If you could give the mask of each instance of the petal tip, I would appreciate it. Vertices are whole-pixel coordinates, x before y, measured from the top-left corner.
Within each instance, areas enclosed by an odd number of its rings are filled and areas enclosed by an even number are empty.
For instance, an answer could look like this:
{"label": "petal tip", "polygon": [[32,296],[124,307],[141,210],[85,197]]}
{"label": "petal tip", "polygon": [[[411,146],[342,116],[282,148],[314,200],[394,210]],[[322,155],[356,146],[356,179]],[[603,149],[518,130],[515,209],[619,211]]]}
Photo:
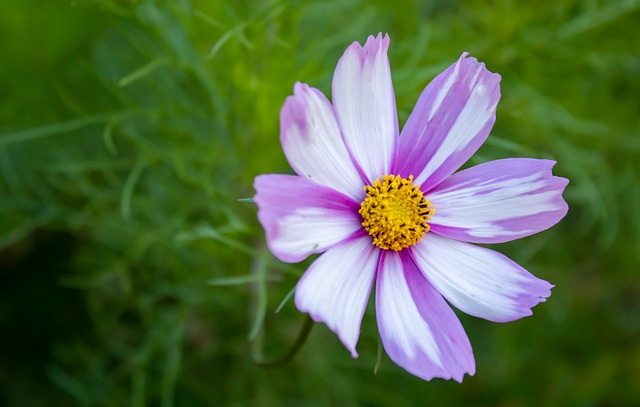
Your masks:
{"label": "petal tip", "polygon": [[388,33],[383,34],[381,31],[375,37],[372,35],[369,36],[365,45],[365,49],[369,47],[374,48],[382,47],[386,50],[389,46],[390,40]]}
{"label": "petal tip", "polygon": [[297,81],[296,81],[294,85],[294,95],[296,95],[296,97],[299,93],[303,93],[305,92],[309,89],[309,85],[305,83]]}
{"label": "petal tip", "polygon": [[498,84],[501,80],[501,75],[497,73],[491,71],[487,68],[485,63],[479,61],[476,57],[472,56],[467,52],[463,52],[458,60],[456,64],[459,66],[465,64],[467,69],[477,69],[479,74],[482,74],[486,80],[490,79],[494,81]]}
{"label": "petal tip", "polygon": [[302,134],[306,134],[306,112],[307,108],[303,100],[299,97],[301,92],[303,92],[297,83],[294,87],[294,95],[291,95],[286,98],[280,112],[280,134],[281,142],[284,142],[288,134],[291,130],[293,126],[296,126]]}
{"label": "petal tip", "polygon": [[375,60],[378,54],[384,54],[386,57],[390,41],[388,34],[383,35],[379,32],[377,36],[369,35],[369,36],[363,46],[358,41],[354,41],[345,51],[341,59],[344,59],[348,55],[355,53],[360,64],[364,65],[368,59]]}

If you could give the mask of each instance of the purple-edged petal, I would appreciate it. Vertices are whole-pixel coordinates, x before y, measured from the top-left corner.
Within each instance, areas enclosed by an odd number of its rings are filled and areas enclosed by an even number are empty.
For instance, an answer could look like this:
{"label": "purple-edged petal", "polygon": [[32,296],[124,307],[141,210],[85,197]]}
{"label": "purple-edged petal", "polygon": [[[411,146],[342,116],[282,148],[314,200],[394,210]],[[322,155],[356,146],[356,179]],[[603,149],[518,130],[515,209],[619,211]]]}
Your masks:
{"label": "purple-edged petal", "polygon": [[342,138],[340,130],[333,108],[325,96],[318,90],[301,83],[296,83],[294,87],[294,95],[287,98],[280,113],[281,129],[281,142],[286,156],[292,168],[301,176],[337,190],[357,200],[361,200],[364,195],[363,188],[364,182],[354,166]]}
{"label": "purple-edged petal", "polygon": [[402,131],[400,139],[398,162],[398,173],[404,177],[414,175],[414,184],[422,186],[422,191],[427,191],[441,182],[454,172],[471,157],[485,141],[495,121],[495,113],[500,94],[499,84],[501,76],[490,72],[474,58],[467,58],[465,52],[457,62],[435,78],[424,90]]}
{"label": "purple-edged petal", "polygon": [[351,353],[353,357],[357,357],[356,345],[359,337],[361,322],[371,290],[380,254],[380,250],[372,244],[369,236],[362,236],[337,245],[318,258],[304,274],[298,283],[295,290],[295,303],[300,312],[308,312],[315,322],[324,322],[341,340],[344,345]]}
{"label": "purple-edged petal", "polygon": [[363,177],[371,183],[377,178],[390,172],[398,138],[398,129],[395,99],[387,53],[390,37],[379,34],[376,38],[370,35],[364,47],[356,42],[349,46],[339,61],[334,74],[332,86],[333,104],[340,123],[344,139],[356,163],[363,173]]}
{"label": "purple-edged petal", "polygon": [[459,172],[448,178],[427,194],[427,198],[435,205],[436,211],[429,222],[432,232],[459,240],[478,243],[500,243],[531,235],[547,229],[554,225],[566,215],[568,207],[562,196],[565,187],[568,183],[567,179],[553,176],[551,170],[556,161],[548,160],[514,158],[494,161],[479,165]]}
{"label": "purple-edged petal", "polygon": [[417,265],[432,285],[451,303],[465,313],[496,322],[505,322],[515,320],[532,314],[531,308],[550,296],[552,285],[545,281],[537,278],[505,256],[495,251],[433,234],[428,232],[420,242],[411,248],[411,253]]}
{"label": "purple-edged petal", "polygon": [[330,188],[312,182],[298,176],[274,174],[257,176],[253,184],[257,192],[254,199],[258,207],[258,218],[266,232],[269,249],[279,259],[286,262],[299,262],[311,254],[322,252],[361,229],[361,218],[357,211],[360,205],[345,195]]}
{"label": "purple-edged petal", "polygon": [[376,294],[376,308],[378,324],[382,341],[386,352],[394,362],[409,372],[425,380],[430,380],[435,377],[451,379],[461,382],[465,373],[475,374],[475,363],[470,342],[458,318],[442,297],[429,283],[419,271],[409,255],[386,251],[378,270]]}

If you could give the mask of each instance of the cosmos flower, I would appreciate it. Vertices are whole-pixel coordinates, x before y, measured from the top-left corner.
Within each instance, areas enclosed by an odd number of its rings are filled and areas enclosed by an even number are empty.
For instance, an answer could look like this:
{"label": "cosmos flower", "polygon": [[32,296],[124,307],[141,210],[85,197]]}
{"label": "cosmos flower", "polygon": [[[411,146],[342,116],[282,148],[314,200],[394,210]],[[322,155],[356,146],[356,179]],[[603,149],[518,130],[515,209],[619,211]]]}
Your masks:
{"label": "cosmos flower", "polygon": [[255,178],[255,200],[271,253],[284,262],[299,262],[313,254],[322,253],[303,274],[295,289],[296,308],[330,327],[355,358],[362,319],[375,281],[376,318],[384,349],[396,364],[426,381],[436,377],[462,381],[464,374],[475,374],[475,363],[469,339],[448,302],[467,314],[497,322],[512,321],[532,314],[531,308],[550,297],[552,284],[537,278],[501,253],[471,244],[502,243],[541,232],[557,223],[569,210],[561,194],[569,181],[552,175],[553,160],[518,158],[496,160],[456,172],[484,143],[495,121],[500,77],[465,53],[426,87],[400,134],[388,58],[389,36],[369,37],[364,47],[356,42],[349,46],[335,68],[332,86],[332,103],[317,89],[296,82],[293,95],[287,98],[281,111],[281,141],[286,157],[297,175],[264,174]]}

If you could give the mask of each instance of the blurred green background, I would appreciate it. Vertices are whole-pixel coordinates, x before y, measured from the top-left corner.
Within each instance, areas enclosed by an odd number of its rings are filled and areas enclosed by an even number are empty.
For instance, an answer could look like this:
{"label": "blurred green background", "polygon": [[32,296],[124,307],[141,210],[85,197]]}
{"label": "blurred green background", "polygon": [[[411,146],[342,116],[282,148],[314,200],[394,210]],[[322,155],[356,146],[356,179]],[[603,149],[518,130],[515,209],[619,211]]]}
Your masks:
{"label": "blurred green background", "polygon": [[[550,0],[535,2],[378,1],[56,0],[2,0],[0,6],[0,406],[417,406],[640,406],[640,238],[640,70],[640,1]],[[279,144],[279,109],[297,79],[329,93],[333,69],[346,46],[381,31],[391,35],[390,57],[400,121],[403,125],[423,87],[465,50],[502,75],[502,97],[493,134],[469,165],[504,157],[556,158],[555,173],[571,180],[565,196],[571,208],[567,217],[552,230],[515,242],[494,247],[556,286],[550,299],[534,309],[534,317],[504,325],[460,315],[476,354],[477,373],[460,384],[439,380],[424,382],[404,372],[383,355],[377,374],[378,339],[373,309],[368,309],[355,361],[324,325],[316,326],[298,355],[284,367],[265,369],[254,362],[283,353],[293,343],[305,318],[287,298],[307,264],[284,265],[269,255],[253,204],[237,201],[252,196],[255,174],[290,171]]]}

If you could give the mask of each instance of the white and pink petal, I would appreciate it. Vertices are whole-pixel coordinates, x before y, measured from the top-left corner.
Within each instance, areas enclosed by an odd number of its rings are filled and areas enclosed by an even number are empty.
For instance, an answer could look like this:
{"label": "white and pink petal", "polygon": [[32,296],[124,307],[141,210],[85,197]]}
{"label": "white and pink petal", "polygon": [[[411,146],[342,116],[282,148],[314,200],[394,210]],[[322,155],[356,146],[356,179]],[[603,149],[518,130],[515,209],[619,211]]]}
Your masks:
{"label": "white and pink petal", "polygon": [[337,64],[332,82],[332,99],[345,142],[364,179],[371,183],[377,178],[390,172],[397,149],[398,127],[395,99],[387,53],[389,42],[389,36],[380,34],[376,37],[370,36],[364,46],[356,42],[349,46]]}
{"label": "white and pink petal", "polygon": [[313,182],[298,176],[274,174],[256,176],[254,183],[256,194],[254,199],[258,207],[258,219],[266,231],[268,248],[277,258],[285,262],[299,262],[312,254],[322,252],[361,230],[361,218],[358,211],[360,205],[345,195],[330,188]]}
{"label": "white and pink petal", "polygon": [[500,97],[500,76],[487,70],[484,64],[479,62],[474,58],[467,58],[465,52],[457,62],[440,74],[425,88],[401,133],[398,160],[398,172],[402,177],[414,176],[414,184],[422,186],[423,193],[437,185],[453,173],[469,159],[485,141],[495,121],[496,107]]}
{"label": "white and pink petal", "polygon": [[372,244],[370,236],[362,235],[335,246],[319,257],[307,270],[297,284],[295,291],[295,304],[300,311],[309,313],[314,321],[325,323],[340,339],[344,345],[351,353],[353,357],[358,357],[356,347],[359,337],[361,323],[371,291],[380,255],[379,249]]}
{"label": "white and pink petal", "polygon": [[343,140],[334,110],[325,96],[318,90],[302,83],[296,83],[294,87],[294,95],[287,97],[280,114],[281,133],[280,137],[284,152],[291,166],[298,175],[337,190],[357,200],[361,200],[364,194],[363,189],[364,182],[352,162]]}
{"label": "white and pink petal", "polygon": [[432,285],[452,304],[465,313],[496,322],[507,322],[531,315],[531,308],[550,297],[552,285],[536,277],[505,256],[492,250],[429,233],[424,236],[422,240],[410,249],[413,258],[419,268]]}
{"label": "white and pink petal", "polygon": [[568,207],[562,196],[564,189],[568,183],[567,179],[553,176],[551,170],[556,162],[549,160],[515,158],[494,161],[478,165],[454,174],[428,193],[427,197],[437,210],[429,222],[432,232],[458,240],[477,243],[500,243],[524,237],[546,230],[561,220],[567,213]]}
{"label": "white and pink petal", "polygon": [[405,253],[388,251],[383,254],[377,277],[376,298],[376,308],[378,324],[383,345],[390,358],[397,364],[409,372],[425,380],[430,380],[435,377],[454,380],[461,382],[465,373],[472,375],[475,373],[475,363],[470,342],[460,322],[452,310],[442,297],[429,283],[419,271],[411,258]]}

